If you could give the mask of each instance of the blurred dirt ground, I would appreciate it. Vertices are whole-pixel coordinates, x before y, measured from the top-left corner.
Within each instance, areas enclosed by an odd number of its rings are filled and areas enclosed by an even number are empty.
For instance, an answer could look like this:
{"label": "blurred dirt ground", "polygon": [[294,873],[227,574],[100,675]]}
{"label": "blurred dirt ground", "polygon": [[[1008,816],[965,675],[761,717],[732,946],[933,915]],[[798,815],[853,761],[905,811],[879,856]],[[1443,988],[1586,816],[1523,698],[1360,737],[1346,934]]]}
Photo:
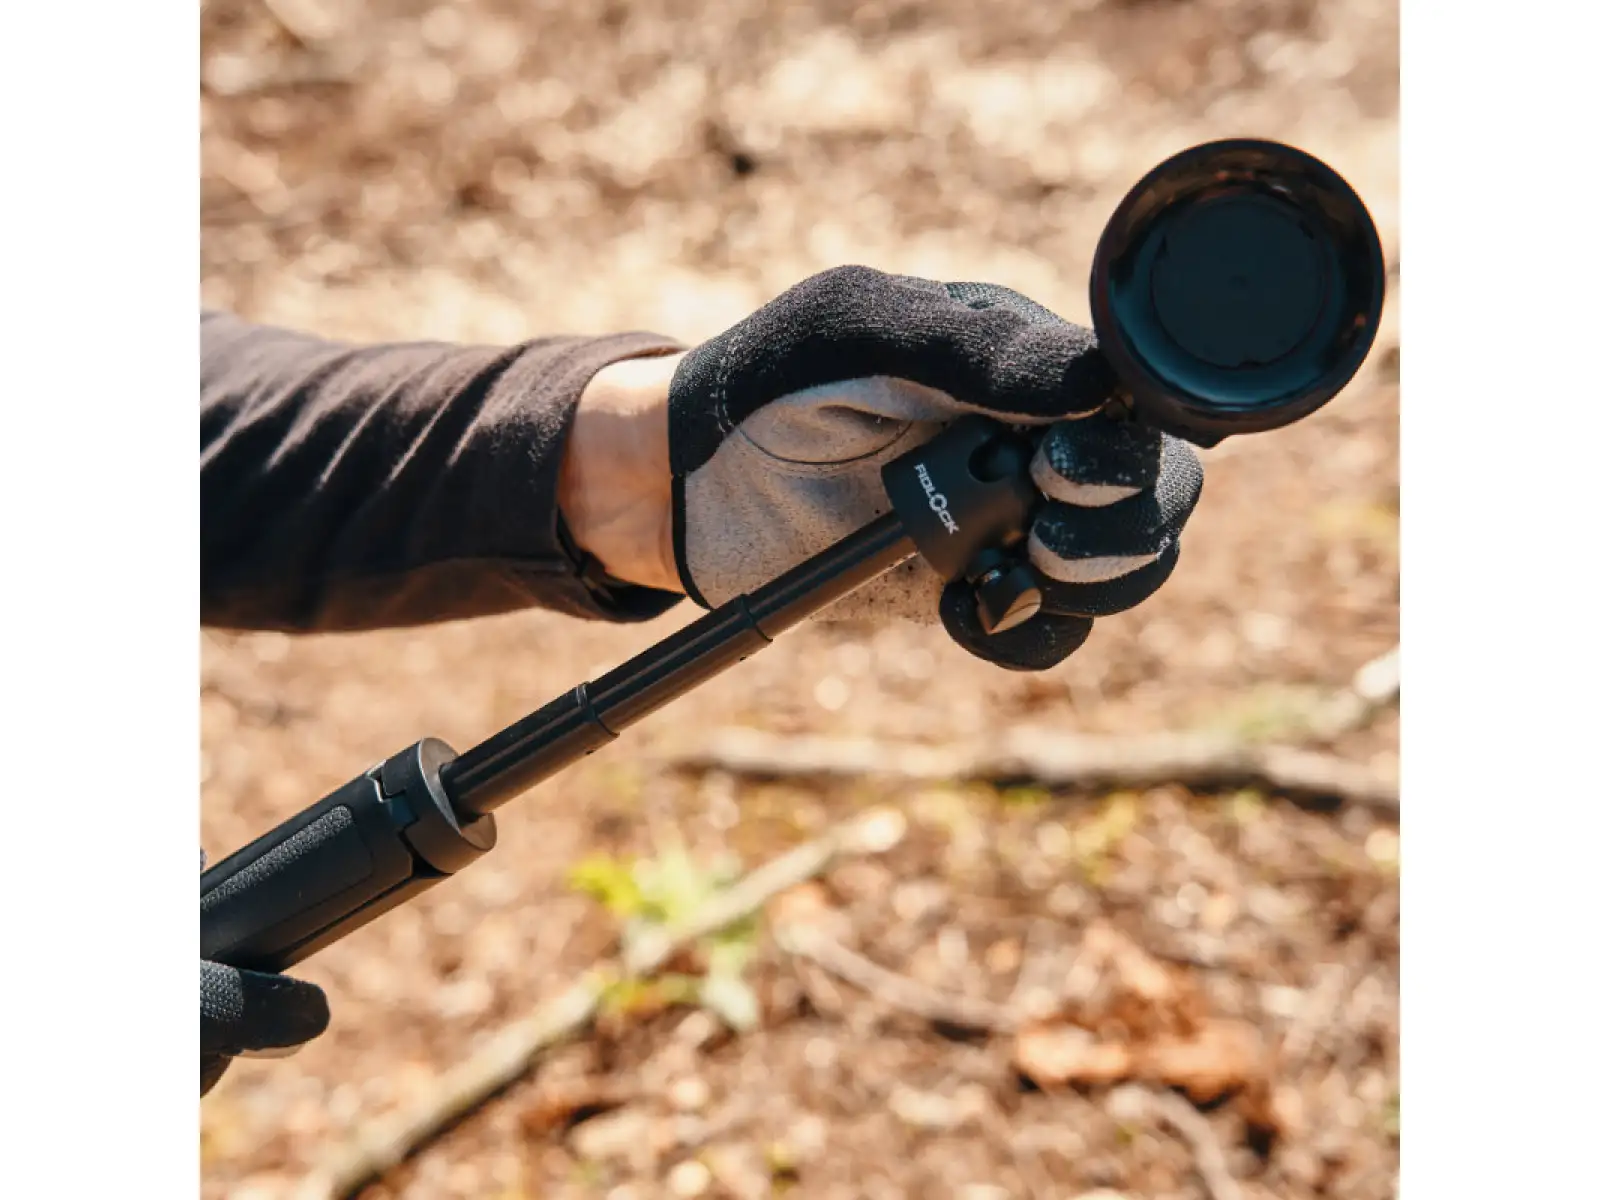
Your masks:
{"label": "blurred dirt ground", "polygon": [[[1042,1087],[1016,1068],[1014,1039],[945,1030],[782,952],[765,931],[752,971],[761,1027],[732,1037],[693,1005],[644,1006],[613,1016],[361,1194],[377,1197],[903,1196],[1228,1197],[1393,1197],[1398,1160],[1398,839],[1394,825],[1355,808],[1315,812],[1255,793],[1194,795],[1177,786],[1110,795],[998,787],[817,786],[652,770],[648,756],[718,726],[935,741],[1024,723],[1080,732],[1146,733],[1200,726],[1254,736],[1292,733],[1297,716],[1398,638],[1398,14],[1390,0],[939,0],[909,2],[380,0],[204,0],[202,11],[203,297],[247,315],[348,337],[509,341],[535,334],[647,328],[689,341],[713,334],[806,274],[848,261],[937,278],[1004,282],[1081,322],[1097,233],[1128,186],[1166,154],[1208,137],[1249,134],[1293,141],[1329,160],[1363,192],[1386,239],[1393,291],[1379,350],[1347,394],[1301,427],[1207,453],[1207,488],[1173,582],[1139,611],[1100,623],[1085,650],[1047,675],[1020,678],[966,659],[933,630],[806,627],[501,813],[499,849],[471,871],[303,966],[333,999],[333,1029],[293,1060],[238,1064],[202,1107],[201,1154],[206,1196],[280,1196],[368,1121],[430,1095],[441,1072],[615,950],[617,921],[568,881],[572,866],[596,855],[735,854],[748,868],[868,805],[902,811],[906,830],[887,852],[840,865],[814,894],[855,953],[942,992],[1005,999],[1021,974],[1053,981],[1095,952],[1167,995],[1164,1021],[1203,1039],[1240,1021],[1271,1048],[1264,1081],[1197,1099],[1215,1154],[1107,1085]],[[463,747],[683,623],[685,611],[646,628],[613,629],[534,613],[415,632],[307,639],[202,635],[203,842],[215,858],[422,733]],[[1332,749],[1384,769],[1399,751],[1390,713]],[[591,1119],[549,1119],[550,1087],[561,1080],[611,1097]],[[1126,1011],[1100,1017],[1131,1037]]]}

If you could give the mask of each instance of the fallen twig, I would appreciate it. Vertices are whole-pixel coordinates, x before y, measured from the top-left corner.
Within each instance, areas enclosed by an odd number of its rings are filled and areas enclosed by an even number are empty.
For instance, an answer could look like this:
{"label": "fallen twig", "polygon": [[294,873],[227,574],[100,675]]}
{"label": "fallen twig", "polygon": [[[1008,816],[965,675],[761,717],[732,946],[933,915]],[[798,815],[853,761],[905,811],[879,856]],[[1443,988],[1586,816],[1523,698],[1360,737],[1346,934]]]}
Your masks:
{"label": "fallen twig", "polygon": [[320,4],[307,0],[262,0],[262,6],[278,26],[298,45],[308,48],[327,42],[339,31],[331,13]]}
{"label": "fallen twig", "polygon": [[[606,973],[597,970],[528,1016],[502,1027],[467,1059],[439,1077],[425,1101],[358,1128],[304,1180],[296,1192],[296,1200],[342,1200],[396,1166],[472,1110],[527,1073],[542,1052],[585,1027],[596,1015],[605,989]],[[635,945],[624,969],[635,976],[650,976],[694,941],[754,914],[781,892],[823,873],[840,855],[872,852],[883,847],[882,816],[842,826],[767,863],[712,899],[684,926]]]}
{"label": "fallen twig", "polygon": [[334,55],[330,52],[305,51],[301,60],[280,66],[278,59],[268,59],[275,66],[261,67],[229,59],[220,69],[214,64],[202,70],[202,86],[205,92],[226,99],[246,98],[264,93],[310,87],[345,86],[355,81],[361,60],[353,54]]}
{"label": "fallen twig", "polygon": [[[850,778],[877,775],[919,780],[966,780],[1025,779],[1049,786],[1132,787],[1179,783],[1194,787],[1260,785],[1288,793],[1334,798],[1391,815],[1399,812],[1398,779],[1332,754],[1284,745],[1263,744],[1237,735],[1202,732],[1120,737],[1066,735],[1056,730],[1023,727],[995,737],[935,745],[892,743],[870,738],[779,736],[741,727],[721,730],[695,746],[665,753],[665,765],[690,770],[720,770],[767,777]],[[1335,694],[1306,729],[1314,739],[1329,741],[1365,726],[1399,695],[1398,647],[1364,665],[1350,686]]]}
{"label": "fallen twig", "polygon": [[1036,919],[1029,925],[1020,950],[1020,964],[1012,989],[1005,1006],[1008,1011],[1017,1014],[1019,1021],[1035,1007],[1047,1007],[1055,1002],[1044,987],[1044,956],[1033,953],[1034,945],[1045,922]]}
{"label": "fallen twig", "polygon": [[882,775],[918,780],[1027,780],[1054,787],[1136,787],[1178,782],[1193,787],[1260,785],[1286,792],[1330,797],[1388,814],[1399,812],[1398,780],[1334,755],[1282,746],[1257,745],[1233,737],[1205,734],[1171,734],[1131,737],[1071,737],[1052,731],[1020,729],[995,739],[935,746],[889,743],[873,739],[776,736],[752,729],[723,729],[693,749],[670,755],[671,766],[699,770],[715,769],[765,777],[849,778]]}
{"label": "fallen twig", "polygon": [[722,1138],[746,1125],[759,1115],[760,1105],[744,1100],[733,1100],[702,1122],[697,1124],[686,1134],[680,1134],[674,1146],[662,1157],[670,1164],[691,1156],[710,1143]]}
{"label": "fallen twig", "polygon": [[1006,1148],[1027,1194],[1032,1200],[1045,1200],[1055,1193],[1054,1182],[1037,1149],[1016,1137],[999,1114],[987,1104],[981,1111],[978,1119],[982,1128],[995,1144]]}
{"label": "fallen twig", "polygon": [[703,937],[752,915],[770,900],[785,891],[822,874],[842,850],[859,848],[844,831],[833,831],[760,866],[704,904],[687,923],[675,929],[658,931],[655,936],[641,936],[633,943],[623,965],[629,974],[644,975],[655,971],[682,948]]}
{"label": "fallen twig", "polygon": [[1397,700],[1400,690],[1400,651],[1398,645],[1359,668],[1349,686],[1331,698],[1325,708],[1312,722],[1311,732],[1322,739],[1331,739],[1365,727],[1381,712]]}
{"label": "fallen twig", "polygon": [[1195,1168],[1212,1200],[1243,1200],[1243,1192],[1228,1168],[1225,1153],[1205,1117],[1180,1095],[1170,1092],[1157,1092],[1135,1083],[1116,1089],[1107,1104],[1119,1117],[1133,1119],[1154,1117],[1180,1136],[1188,1145],[1193,1155]]}
{"label": "fallen twig", "polygon": [[1020,1023],[1016,1014],[1008,1007],[987,1000],[941,991],[881,966],[842,945],[814,926],[797,923],[777,926],[774,936],[782,950],[808,961],[892,1007],[931,1021],[966,1029],[1008,1033],[1017,1031]]}
{"label": "fallen twig", "polygon": [[1195,1168],[1213,1200],[1242,1200],[1242,1191],[1228,1169],[1226,1156],[1211,1127],[1202,1114],[1175,1092],[1153,1096],[1154,1110],[1161,1120],[1188,1143],[1194,1156]]}

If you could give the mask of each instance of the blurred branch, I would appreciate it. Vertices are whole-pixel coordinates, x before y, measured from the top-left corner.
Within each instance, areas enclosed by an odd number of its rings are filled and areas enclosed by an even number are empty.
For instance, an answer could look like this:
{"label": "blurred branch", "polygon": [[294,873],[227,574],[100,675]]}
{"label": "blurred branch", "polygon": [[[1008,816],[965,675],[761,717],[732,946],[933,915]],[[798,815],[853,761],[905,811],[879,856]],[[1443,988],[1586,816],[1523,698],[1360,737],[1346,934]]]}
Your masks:
{"label": "blurred branch", "polygon": [[[938,745],[898,744],[867,738],[781,736],[732,727],[714,734],[695,747],[666,754],[667,765],[689,770],[720,770],[757,776],[831,778],[883,775],[920,780],[1029,780],[1046,786],[1133,787],[1175,783],[1196,787],[1260,785],[1281,792],[1333,798],[1390,815],[1399,812],[1398,781],[1394,777],[1328,753],[1280,745],[1261,744],[1233,734],[1175,733],[1125,737],[1075,737],[1050,729],[1020,728],[994,738]],[[1398,696],[1398,649],[1364,666],[1351,686],[1334,695],[1313,723],[1313,735],[1329,741],[1366,725]]]}
{"label": "blurred branch", "polygon": [[1243,1200],[1242,1190],[1228,1168],[1225,1153],[1205,1117],[1176,1092],[1158,1093],[1141,1085],[1131,1084],[1118,1088],[1107,1102],[1120,1119],[1155,1119],[1179,1135],[1189,1146],[1194,1158],[1194,1166],[1212,1200]]}
{"label": "blurred branch", "polygon": [[1043,1159],[1037,1149],[1016,1136],[999,1114],[991,1107],[986,1105],[980,1110],[979,1123],[995,1145],[1006,1147],[1023,1184],[1026,1195],[1035,1200],[1048,1200],[1057,1190]]}
{"label": "blurred branch", "polygon": [[1400,692],[1400,649],[1397,644],[1388,651],[1364,664],[1354,675],[1351,684],[1330,698],[1325,708],[1312,723],[1311,733],[1326,742],[1367,727],[1378,715],[1396,702]]}
{"label": "blurred branch", "polygon": [[367,51],[359,41],[345,36],[339,20],[320,0],[259,0],[259,8],[283,34],[287,47],[245,55],[226,53],[202,53],[201,90],[217,96],[231,98],[302,87],[337,86],[353,83],[364,63]]}
{"label": "blurred branch", "polygon": [[1161,1095],[1151,1094],[1152,1107],[1160,1120],[1187,1142],[1194,1156],[1194,1166],[1213,1200],[1243,1200],[1242,1191],[1229,1170],[1225,1154],[1210,1125],[1202,1114],[1177,1093],[1169,1092]]}
{"label": "blurred branch", "polygon": [[[477,1052],[439,1077],[425,1101],[358,1128],[328,1155],[295,1192],[296,1200],[343,1200],[405,1160],[476,1108],[527,1073],[545,1050],[585,1028],[597,1014],[606,986],[605,972],[597,970],[524,1018],[510,1023],[493,1033]],[[692,918],[659,939],[637,945],[624,970],[635,976],[650,976],[695,941],[753,915],[776,896],[825,872],[840,856],[875,852],[883,848],[878,813],[839,827],[768,862],[707,902]]]}
{"label": "blurred branch", "polygon": [[338,27],[330,12],[314,0],[260,0],[262,7],[286,34],[301,47],[311,48],[332,38],[338,31]]}
{"label": "blurred branch", "polygon": [[275,57],[262,66],[234,58],[222,57],[202,67],[202,89],[209,94],[230,99],[307,87],[342,86],[353,83],[363,62],[356,52],[333,53],[320,50],[303,51],[301,61],[285,64]]}
{"label": "blurred branch", "polygon": [[1010,736],[971,744],[949,743],[936,747],[862,739],[778,736],[747,729],[728,729],[713,735],[695,749],[670,755],[670,766],[698,770],[719,770],[761,777],[847,778],[879,774],[917,780],[1024,780],[1055,787],[1116,788],[1178,783],[1197,788],[1256,785],[1283,792],[1329,797],[1391,815],[1400,809],[1396,779],[1334,755],[1286,747],[1255,745],[1239,739],[1206,735],[1172,734],[1119,738],[1075,738],[1048,731],[1020,730]]}
{"label": "blurred branch", "polygon": [[1020,1021],[1010,1007],[979,998],[944,992],[889,970],[852,951],[813,926],[795,924],[779,925],[775,935],[781,950],[806,960],[890,1006],[931,1021],[967,1029],[1015,1033]]}

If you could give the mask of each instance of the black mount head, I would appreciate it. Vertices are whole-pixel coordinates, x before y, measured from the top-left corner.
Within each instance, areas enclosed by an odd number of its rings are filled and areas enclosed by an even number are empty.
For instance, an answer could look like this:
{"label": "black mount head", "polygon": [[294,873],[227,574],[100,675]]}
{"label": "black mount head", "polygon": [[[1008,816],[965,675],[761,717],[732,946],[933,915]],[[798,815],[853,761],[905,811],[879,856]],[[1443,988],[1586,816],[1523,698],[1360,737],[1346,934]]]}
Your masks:
{"label": "black mount head", "polygon": [[1091,306],[1096,334],[1138,418],[1201,446],[1212,446],[1228,435],[1274,429],[1308,416],[1339,392],[1358,370],[1373,344],[1384,297],[1384,255],[1371,217],[1353,189],[1327,165],[1298,149],[1270,141],[1237,139],[1201,144],[1172,157],[1147,174],[1121,202],[1100,238],[1091,276]]}
{"label": "black mount head", "polygon": [[962,577],[975,586],[981,622],[990,634],[1027,621],[1042,605],[1041,593],[1019,550],[1037,494],[1029,474],[1034,449],[1032,440],[987,418],[970,415],[957,420],[930,441],[883,466],[882,475],[887,494],[908,535],[928,565],[946,582]]}
{"label": "black mount head", "polygon": [[[1201,446],[1213,446],[1227,436],[1282,427],[1313,413],[1341,390],[1361,366],[1373,344],[1384,298],[1385,264],[1376,228],[1357,194],[1330,167],[1298,149],[1269,141],[1237,139],[1198,145],[1155,167],[1123,199],[1100,239],[1090,283],[1095,331],[1136,419]],[[973,586],[983,627],[994,634],[1024,622],[1041,607],[1041,593],[1022,544],[1037,495],[1028,476],[1033,443],[1027,435],[980,418],[966,418],[884,468],[883,477],[892,505],[924,560],[947,582],[962,578]]]}

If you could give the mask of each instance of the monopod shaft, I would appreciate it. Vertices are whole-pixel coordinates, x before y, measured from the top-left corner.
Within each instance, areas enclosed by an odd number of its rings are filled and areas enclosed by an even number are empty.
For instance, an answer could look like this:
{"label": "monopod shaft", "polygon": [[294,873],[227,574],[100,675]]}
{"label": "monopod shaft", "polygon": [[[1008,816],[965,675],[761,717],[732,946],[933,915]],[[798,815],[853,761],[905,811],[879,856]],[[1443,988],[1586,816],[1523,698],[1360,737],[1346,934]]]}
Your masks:
{"label": "monopod shaft", "polygon": [[491,811],[615,738],[622,730],[764,647],[777,636],[917,552],[898,514],[890,511],[764,586],[722,605],[596,680],[581,685],[460,755],[436,739],[424,739],[364,773],[203,873],[201,885],[202,957],[256,970],[283,970],[412,898],[485,854],[496,842]]}
{"label": "monopod shaft", "polygon": [[759,650],[781,634],[917,552],[898,515],[891,511],[752,593],[735,598],[594,681],[586,682],[441,767],[441,780],[446,795],[463,820],[483,816],[616,737],[624,729]]}

